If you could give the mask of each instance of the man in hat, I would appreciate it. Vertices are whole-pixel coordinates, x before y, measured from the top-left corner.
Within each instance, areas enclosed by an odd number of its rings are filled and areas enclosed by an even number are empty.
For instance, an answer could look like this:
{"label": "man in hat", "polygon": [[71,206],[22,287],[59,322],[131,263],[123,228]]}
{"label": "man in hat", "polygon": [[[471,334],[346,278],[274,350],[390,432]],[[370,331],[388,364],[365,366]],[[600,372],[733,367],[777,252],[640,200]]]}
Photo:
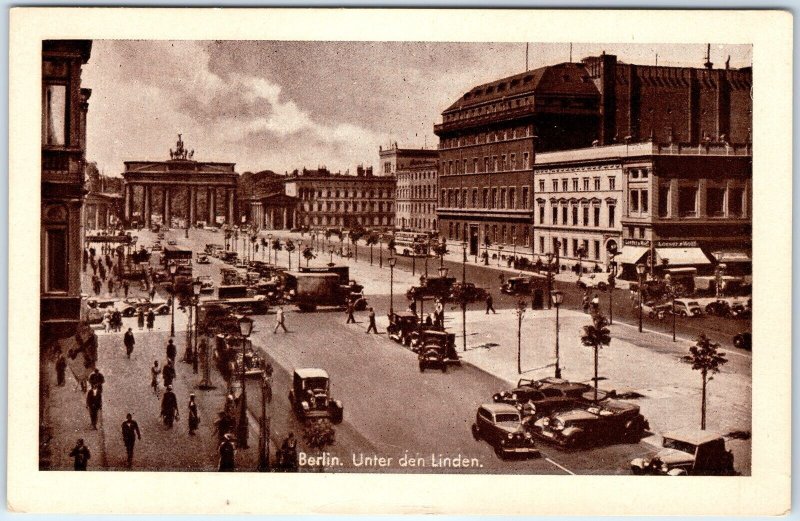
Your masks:
{"label": "man in hat", "polygon": [[134,348],[135,342],[134,336],[132,332],[132,328],[129,327],[127,331],[124,336],[124,343],[128,359],[130,359],[132,353]]}
{"label": "man in hat", "polygon": [[163,368],[162,375],[165,387],[171,386],[176,376],[176,372],[173,364],[173,360],[168,359],[166,364]]}
{"label": "man in hat", "polygon": [[105,381],[104,375],[100,372],[99,368],[95,367],[93,371],[90,375],[88,379],[90,385],[97,387],[100,394],[102,395],[103,389],[103,385]]}
{"label": "man in hat", "polygon": [[92,385],[92,388],[87,392],[86,401],[86,405],[89,410],[92,428],[96,430],[97,428],[98,413],[102,408],[102,394],[97,385]]}
{"label": "man in hat", "polygon": [[174,343],[172,338],[170,338],[166,347],[166,353],[167,359],[174,363],[177,353],[177,349]]}
{"label": "man in hat", "polygon": [[219,472],[233,472],[235,469],[235,456],[236,450],[233,441],[233,434],[227,433],[222,437],[224,438],[219,447]]}
{"label": "man in hat", "polygon": [[191,392],[189,399],[189,406],[188,404],[189,412],[188,417],[189,435],[195,435],[195,432],[198,428],[200,421],[199,417],[198,408],[195,399],[195,394]]}
{"label": "man in hat", "polygon": [[366,332],[368,335],[371,331],[378,335],[376,324],[376,316],[374,310],[371,306],[369,309],[369,323],[368,328]]}
{"label": "man in hat", "polygon": [[141,441],[141,436],[138,424],[135,420],[132,419],[132,414],[128,413],[126,417],[126,421],[122,423],[122,436],[127,452],[127,466],[131,468],[135,442],[137,438]]}
{"label": "man in hat", "polygon": [[162,398],[161,413],[164,423],[168,428],[172,428],[175,419],[179,419],[178,407],[176,395],[174,394],[172,385],[168,385]]}
{"label": "man in hat", "polygon": [[74,470],[79,471],[86,471],[87,469],[88,461],[91,456],[89,449],[84,445],[84,441],[82,438],[77,440],[77,444],[68,455],[74,459]]}

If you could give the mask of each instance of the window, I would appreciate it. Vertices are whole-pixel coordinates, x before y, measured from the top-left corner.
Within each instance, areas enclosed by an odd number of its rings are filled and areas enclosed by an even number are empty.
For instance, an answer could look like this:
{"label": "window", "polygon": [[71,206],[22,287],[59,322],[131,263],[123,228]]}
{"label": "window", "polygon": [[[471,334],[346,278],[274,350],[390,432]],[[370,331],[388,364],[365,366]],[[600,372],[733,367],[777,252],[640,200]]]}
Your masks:
{"label": "window", "polygon": [[467,161],[465,158],[463,161],[463,168],[462,172],[465,173],[467,173]]}
{"label": "window", "polygon": [[557,226],[558,222],[558,208],[554,206],[552,208],[552,224]]}
{"label": "window", "polygon": [[648,176],[649,174],[647,169],[643,169],[640,171],[641,177],[641,179],[648,179]]}
{"label": "window", "polygon": [[477,158],[473,158],[473,173],[478,173],[478,160]]}
{"label": "window", "polygon": [[51,292],[64,292],[68,291],[68,265],[66,261],[68,249],[66,228],[50,228],[46,230],[46,250],[45,254],[46,266],[44,267],[46,275],[46,291]]}
{"label": "window", "polygon": [[706,211],[708,216],[713,217],[720,217],[724,216],[724,206],[725,188],[709,187],[706,191]]}
{"label": "window", "polygon": [[478,207],[478,190],[473,188],[472,192],[472,196],[471,207],[476,208]]}
{"label": "window", "polygon": [[544,224],[544,221],[545,209],[544,205],[540,205],[539,208],[539,224]]}
{"label": "window", "polygon": [[514,187],[509,188],[508,196],[509,194],[508,207],[511,209],[516,209],[516,191]]}
{"label": "window", "polygon": [[523,153],[523,169],[528,169],[530,164],[529,159],[529,154],[530,153],[527,152]]}
{"label": "window", "polygon": [[507,243],[507,230],[506,225],[502,225],[501,229],[500,242],[505,243]]}
{"label": "window", "polygon": [[500,193],[500,195],[499,208],[503,209],[506,208],[506,203],[507,203],[506,199],[507,191],[506,193],[506,188],[501,188]]}
{"label": "window", "polygon": [[600,257],[600,241],[596,240],[594,240],[594,259],[599,261]]}
{"label": "window", "polygon": [[484,172],[489,172],[489,159],[488,157],[484,157]]}
{"label": "window", "polygon": [[566,192],[569,190],[568,186],[568,179],[563,179],[562,182],[562,191]]}
{"label": "window", "polygon": [[601,210],[599,206],[596,206],[593,208],[594,212],[594,226],[599,228],[600,224],[600,210]]}
{"label": "window", "polygon": [[523,236],[524,246],[527,246],[526,247],[530,245],[530,231],[528,227],[524,225],[523,230]]}
{"label": "window", "polygon": [[729,190],[728,205],[728,212],[730,217],[745,217],[744,208],[744,190],[741,188],[732,188]]}
{"label": "window", "polygon": [[67,94],[65,85],[47,85],[45,93],[43,116],[45,124],[43,140],[46,145],[66,145],[67,105]]}
{"label": "window", "polygon": [[512,170],[516,170],[517,169],[516,154],[511,154],[510,157],[511,164],[511,168]]}
{"label": "window", "polygon": [[462,189],[461,206],[459,207],[464,208],[467,206],[467,196],[468,192],[467,189]]}
{"label": "window", "polygon": [[572,251],[574,256],[577,256],[578,254],[578,248],[579,248],[577,239],[572,239]]}
{"label": "window", "polygon": [[491,195],[490,205],[490,209],[496,209],[498,204],[498,199],[497,188],[492,188]]}
{"label": "window", "polygon": [[554,237],[553,239],[552,237],[552,251],[554,254],[558,254],[560,248],[560,244],[558,239]]}
{"label": "window", "polygon": [[589,178],[587,177],[585,178],[583,178],[583,190],[585,191],[589,191]]}
{"label": "window", "polygon": [[643,227],[639,227],[639,238],[643,239],[645,236],[645,228]]}
{"label": "window", "polygon": [[568,209],[566,206],[562,206],[562,224],[567,226],[568,222]]}
{"label": "window", "polygon": [[578,207],[573,205],[572,210],[572,225],[574,226],[578,226]]}
{"label": "window", "polygon": [[613,205],[609,205],[608,208],[608,226],[611,228],[615,227],[615,206]]}
{"label": "window", "polygon": [[529,206],[529,191],[528,187],[523,187],[522,190],[522,208],[527,209]]}
{"label": "window", "polygon": [[599,177],[595,177],[594,180],[594,190],[596,191],[600,191],[601,189],[601,184],[600,179]]}
{"label": "window", "polygon": [[500,165],[499,167],[500,171],[505,171],[507,167],[506,164],[506,156],[507,155],[503,154],[500,159]]}
{"label": "window", "polygon": [[489,208],[489,192],[488,188],[484,188],[483,191],[483,203],[482,207],[485,208]]}
{"label": "window", "polygon": [[563,256],[567,256],[568,252],[568,245],[567,238],[563,238],[561,242]]}
{"label": "window", "polygon": [[497,229],[497,225],[492,225],[492,242],[496,244],[498,242]]}
{"label": "window", "polygon": [[445,207],[447,206],[446,202],[446,190],[442,189],[441,192],[441,201],[440,205]]}
{"label": "window", "polygon": [[679,214],[682,217],[692,217],[696,216],[697,190],[697,186],[683,186],[679,188],[678,198]]}
{"label": "window", "polygon": [[670,188],[668,184],[660,186],[658,190],[658,213],[659,217],[669,217],[670,213]]}
{"label": "window", "polygon": [[553,192],[558,192],[558,180],[554,179],[552,182],[553,188]]}
{"label": "window", "polygon": [[545,190],[545,181],[543,180],[539,180],[539,192],[544,192]]}
{"label": "window", "polygon": [[629,194],[629,211],[631,214],[635,213],[639,213],[639,190],[631,190]]}
{"label": "window", "polygon": [[630,170],[630,178],[633,179],[638,179],[639,177],[639,172],[637,169],[634,169]]}
{"label": "window", "polygon": [[641,189],[640,194],[641,212],[646,215],[649,211],[649,193],[647,189]]}
{"label": "window", "polygon": [[545,241],[544,237],[539,236],[539,251],[540,253],[544,253]]}
{"label": "window", "polygon": [[449,223],[448,236],[451,239],[455,238],[453,236],[453,234],[454,224],[451,222]]}
{"label": "window", "polygon": [[573,191],[578,191],[579,189],[578,179],[577,178],[573,178],[572,181],[572,185]]}
{"label": "window", "polygon": [[608,178],[609,182],[609,190],[615,190],[616,181],[615,177],[610,177]]}
{"label": "window", "polygon": [[589,226],[589,207],[584,205],[583,210],[583,226]]}

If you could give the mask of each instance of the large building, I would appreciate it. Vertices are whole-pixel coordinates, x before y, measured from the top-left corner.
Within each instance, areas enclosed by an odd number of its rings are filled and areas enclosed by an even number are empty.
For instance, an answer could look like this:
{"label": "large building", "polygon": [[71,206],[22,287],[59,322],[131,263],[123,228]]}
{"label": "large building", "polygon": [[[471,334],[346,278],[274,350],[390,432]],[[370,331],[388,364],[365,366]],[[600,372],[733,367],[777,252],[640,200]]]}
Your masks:
{"label": "large building", "polygon": [[379,153],[381,165],[380,176],[394,176],[400,171],[406,170],[413,167],[437,161],[439,154],[438,150],[432,149],[409,149],[399,148],[397,142],[393,142],[386,148],[379,146]]}
{"label": "large building", "polygon": [[[438,225],[441,234],[451,239],[467,241],[472,255],[489,240],[492,255],[531,243],[537,185],[534,181],[534,167],[541,153],[587,147],[647,142],[695,147],[702,145],[717,147],[745,145],[750,141],[752,101],[751,97],[752,69],[713,69],[710,62],[703,68],[645,66],[619,63],[614,55],[585,58],[581,63],[563,63],[530,71],[475,87],[466,93],[442,113],[442,122],[433,127],[440,140]],[[579,178],[579,192],[584,182],[582,174]],[[593,175],[589,185],[593,191]]]}
{"label": "large building", "polygon": [[41,178],[41,259],[40,300],[41,346],[48,346],[53,340],[74,334],[80,318],[81,296],[81,274],[83,247],[82,208],[85,192],[86,117],[91,90],[81,88],[82,65],[88,63],[93,42],[84,40],[46,41],[42,45],[42,147]]}
{"label": "large building", "polygon": [[427,233],[438,233],[436,209],[438,198],[437,180],[438,164],[435,160],[410,166],[396,172],[397,183],[396,196],[396,208],[395,225],[397,229]]}
{"label": "large building", "polygon": [[356,175],[333,173],[324,168],[295,170],[284,179],[284,192],[255,198],[251,201],[252,217],[257,226],[264,229],[323,228],[348,228],[363,227],[369,229],[389,229],[394,227],[396,178],[392,176],[374,176],[371,167],[364,168],[359,166]]}

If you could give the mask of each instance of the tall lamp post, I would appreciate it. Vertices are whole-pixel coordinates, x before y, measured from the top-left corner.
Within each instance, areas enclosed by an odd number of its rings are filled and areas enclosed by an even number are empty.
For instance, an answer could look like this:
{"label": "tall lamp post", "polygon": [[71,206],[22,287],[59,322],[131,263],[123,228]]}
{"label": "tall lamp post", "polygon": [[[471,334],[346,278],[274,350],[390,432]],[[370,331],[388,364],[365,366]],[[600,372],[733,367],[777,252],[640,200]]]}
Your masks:
{"label": "tall lamp post", "polygon": [[[388,262],[390,269],[390,309],[389,311],[390,315],[393,315],[393,271],[396,264],[396,259],[393,255],[388,258]],[[332,248],[331,251],[332,253]]]}
{"label": "tall lamp post", "polygon": [[267,473],[270,469],[270,456],[269,441],[271,426],[271,418],[268,418],[266,413],[268,397],[271,397],[272,392],[271,385],[271,372],[268,368],[272,366],[267,366],[262,374],[261,385],[261,410],[259,440],[259,456],[258,471]]}
{"label": "tall lamp post", "polygon": [[467,250],[467,244],[465,241],[462,245],[462,250],[463,254],[462,261],[462,293],[461,297],[462,317],[462,329],[463,349],[465,353],[467,349],[466,340],[466,299],[463,293],[463,288],[465,288],[466,282],[466,272]]}
{"label": "tall lamp post", "polygon": [[643,310],[642,295],[642,290],[643,278],[646,270],[646,266],[640,263],[636,265],[636,269],[638,277],[638,330],[641,334],[642,330],[642,314]]}
{"label": "tall lamp post", "polygon": [[609,282],[609,324],[613,324],[613,295],[616,283],[617,266],[617,262],[613,259],[610,263],[611,273],[610,271]]}
{"label": "tall lamp post", "polygon": [[675,304],[676,294],[674,285],[672,283],[672,277],[668,272],[664,277],[666,284],[667,292],[671,299],[672,313],[672,338],[673,342],[676,342],[676,321]]}
{"label": "tall lamp post", "polygon": [[239,446],[244,449],[248,449],[248,434],[247,402],[246,389],[244,356],[245,358],[245,349],[252,330],[253,320],[246,316],[242,316],[238,321],[239,330],[242,343],[242,360],[240,372],[241,384],[242,389],[240,400],[240,415],[237,424],[237,442]]}
{"label": "tall lamp post", "polygon": [[518,324],[518,343],[517,364],[518,374],[522,374],[521,365],[521,330],[522,320],[525,313],[526,307],[526,303],[524,300],[520,299],[517,304]]}
{"label": "tall lamp post", "polygon": [[187,337],[187,344],[184,357],[185,361],[192,363],[194,375],[198,373],[197,346],[197,308],[199,301],[200,292],[202,284],[198,277],[192,283],[192,298],[190,304],[189,328],[188,329],[190,333]]}
{"label": "tall lamp post", "polygon": [[556,290],[551,293],[552,302],[556,309],[556,332],[555,353],[556,357],[555,364],[555,378],[561,378],[560,358],[559,341],[559,333],[560,329],[559,324],[559,308],[563,301],[563,292]]}
{"label": "tall lamp post", "polygon": [[333,264],[333,259],[334,247],[332,246],[329,247],[330,259],[330,263]]}
{"label": "tall lamp post", "polygon": [[272,247],[272,239],[273,235],[272,234],[268,234],[267,236],[268,244],[266,247],[268,251],[268,263],[272,263],[271,249]]}
{"label": "tall lamp post", "polygon": [[171,317],[170,336],[173,337],[175,336],[175,302],[177,295],[175,281],[175,277],[177,270],[177,265],[173,262],[169,267],[169,272],[171,276],[172,284],[171,299],[172,297],[171,312]]}
{"label": "tall lamp post", "polygon": [[[548,295],[552,295],[552,275],[551,273],[554,254],[551,252],[546,253],[547,269],[547,287]],[[552,299],[547,299],[547,305],[548,309],[551,309],[551,303]]]}

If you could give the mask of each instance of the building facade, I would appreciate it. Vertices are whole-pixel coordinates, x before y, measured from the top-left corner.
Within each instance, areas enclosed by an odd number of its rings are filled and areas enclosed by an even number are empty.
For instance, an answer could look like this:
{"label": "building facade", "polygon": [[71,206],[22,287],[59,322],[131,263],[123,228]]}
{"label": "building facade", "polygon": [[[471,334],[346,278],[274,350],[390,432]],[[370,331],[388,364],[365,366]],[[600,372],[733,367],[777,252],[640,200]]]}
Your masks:
{"label": "building facade", "polygon": [[396,172],[397,184],[395,225],[396,229],[428,233],[438,233],[436,209],[438,199],[437,162],[431,162],[418,164]]}
{"label": "building facade", "polygon": [[379,146],[379,153],[381,166],[380,172],[376,175],[383,176],[396,176],[397,172],[421,165],[437,161],[439,153],[436,149],[409,149],[399,148],[397,142],[393,142],[386,148]]}
{"label": "building facade", "polygon": [[80,319],[81,307],[81,273],[83,249],[82,209],[85,192],[86,119],[91,89],[81,88],[82,65],[90,59],[92,42],[85,40],[58,41],[46,39],[42,46],[42,143],[41,182],[40,304],[41,346],[47,346],[56,339],[74,334]]}
{"label": "building facade", "polygon": [[384,230],[392,229],[395,225],[395,200],[396,178],[392,176],[373,176],[371,167],[358,167],[356,175],[343,175],[339,173],[332,173],[326,169],[294,171],[285,179],[285,195],[297,199],[294,228],[351,228],[360,227]]}
{"label": "building facade", "polygon": [[122,221],[122,211],[123,195],[114,193],[94,192],[90,191],[85,197],[83,211],[83,225],[85,230],[110,230],[116,228]]}

